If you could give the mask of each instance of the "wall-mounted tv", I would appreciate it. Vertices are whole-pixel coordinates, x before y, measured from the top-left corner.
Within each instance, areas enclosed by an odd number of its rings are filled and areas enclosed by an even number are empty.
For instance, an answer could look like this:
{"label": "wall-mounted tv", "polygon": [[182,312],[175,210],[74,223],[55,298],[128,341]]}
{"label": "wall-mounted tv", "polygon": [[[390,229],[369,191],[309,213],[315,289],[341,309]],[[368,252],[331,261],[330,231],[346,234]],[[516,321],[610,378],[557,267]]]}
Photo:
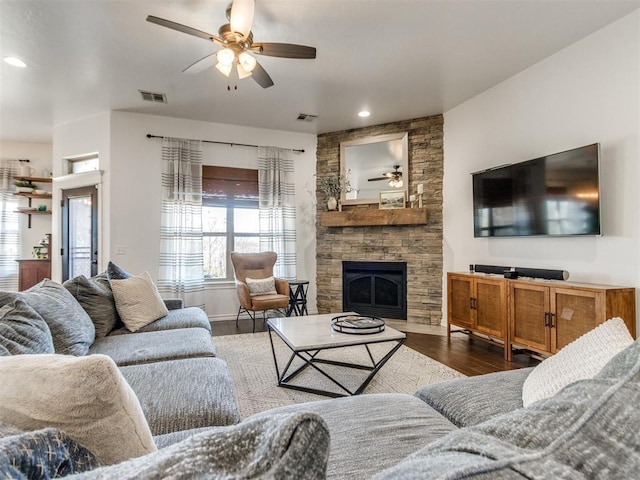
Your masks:
{"label": "wall-mounted tv", "polygon": [[481,237],[600,235],[599,144],[597,143],[519,163],[501,166],[472,174],[473,185],[474,237]]}

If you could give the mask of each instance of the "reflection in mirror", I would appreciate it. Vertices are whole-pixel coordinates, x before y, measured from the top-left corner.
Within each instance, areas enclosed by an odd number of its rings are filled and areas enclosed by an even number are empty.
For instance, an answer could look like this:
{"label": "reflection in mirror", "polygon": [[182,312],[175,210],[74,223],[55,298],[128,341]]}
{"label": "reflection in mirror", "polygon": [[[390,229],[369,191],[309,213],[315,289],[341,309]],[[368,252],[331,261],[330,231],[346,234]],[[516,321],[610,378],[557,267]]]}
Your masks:
{"label": "reflection in mirror", "polygon": [[393,190],[407,190],[409,185],[408,150],[408,133],[400,133],[367,137],[357,140],[341,142],[340,147],[340,159],[341,175],[346,175],[349,182],[350,191],[341,193],[343,204],[356,204],[379,203],[379,192]]}

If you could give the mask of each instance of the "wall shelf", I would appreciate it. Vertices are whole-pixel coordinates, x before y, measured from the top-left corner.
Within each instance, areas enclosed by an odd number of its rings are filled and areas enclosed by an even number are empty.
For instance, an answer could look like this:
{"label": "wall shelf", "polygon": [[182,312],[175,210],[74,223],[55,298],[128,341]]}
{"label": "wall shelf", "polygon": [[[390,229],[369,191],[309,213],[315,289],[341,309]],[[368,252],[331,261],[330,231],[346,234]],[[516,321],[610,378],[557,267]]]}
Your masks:
{"label": "wall shelf", "polygon": [[336,211],[320,212],[320,225],[324,227],[348,227],[371,226],[422,225],[427,223],[427,208],[381,209],[375,209],[357,208],[340,212]]}
{"label": "wall shelf", "polygon": [[[52,199],[52,193],[48,192],[43,194],[38,194],[31,192],[14,192],[13,195],[15,196],[28,198],[28,209],[21,209],[17,210],[19,213],[28,215],[28,228],[31,228],[31,215],[50,215],[53,213],[49,207],[47,210],[42,211],[32,207],[32,199]],[[24,176],[17,176],[13,178],[18,181],[29,181],[33,183],[39,182],[40,183],[52,183],[52,178]]]}
{"label": "wall shelf", "polygon": [[16,192],[12,195],[25,197],[30,198],[52,199],[52,195],[51,193],[41,194],[30,193],[22,192]]}
{"label": "wall shelf", "polygon": [[20,176],[15,176],[14,179],[18,181],[29,181],[33,183],[52,183],[52,178],[50,177],[42,177]]}

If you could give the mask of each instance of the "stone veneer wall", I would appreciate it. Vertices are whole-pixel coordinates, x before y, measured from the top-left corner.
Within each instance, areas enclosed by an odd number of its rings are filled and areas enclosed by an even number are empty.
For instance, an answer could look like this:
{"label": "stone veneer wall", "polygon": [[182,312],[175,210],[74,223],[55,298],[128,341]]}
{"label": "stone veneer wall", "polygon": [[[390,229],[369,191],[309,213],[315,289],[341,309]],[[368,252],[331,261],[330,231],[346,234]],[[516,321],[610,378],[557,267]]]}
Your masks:
{"label": "stone veneer wall", "polygon": [[[340,142],[369,136],[403,132],[408,132],[409,160],[409,184],[408,193],[415,193],[418,183],[424,184],[424,205],[427,209],[428,221],[426,225],[410,226],[321,227],[318,213],[326,210],[326,197],[321,191],[317,190],[317,304],[319,314],[342,311],[342,261],[403,261],[407,263],[407,319],[409,323],[440,324],[442,319],[442,305],[443,231],[442,224],[443,146],[443,115],[439,115],[318,135],[317,146],[317,179],[330,175],[340,175]],[[378,205],[345,206],[345,208],[378,208]]]}

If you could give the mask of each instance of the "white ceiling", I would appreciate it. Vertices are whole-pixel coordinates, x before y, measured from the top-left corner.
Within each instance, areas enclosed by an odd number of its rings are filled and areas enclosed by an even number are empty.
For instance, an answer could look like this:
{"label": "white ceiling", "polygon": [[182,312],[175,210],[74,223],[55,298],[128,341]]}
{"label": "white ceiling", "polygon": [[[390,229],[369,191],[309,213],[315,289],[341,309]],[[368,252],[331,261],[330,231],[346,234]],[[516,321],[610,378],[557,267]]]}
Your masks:
{"label": "white ceiling", "polygon": [[[0,140],[51,142],[52,126],[104,111],[117,110],[301,132],[321,133],[442,113],[640,7],[640,0],[285,0],[257,0],[253,29],[255,41],[296,43],[317,47],[316,60],[299,60],[258,57],[276,84],[264,90],[249,78],[237,82],[238,90],[227,91],[228,80],[212,68],[193,76],[181,71],[198,59],[218,49],[213,43],[146,22],[146,15],[154,15],[215,34],[224,22],[227,1],[213,0],[0,0],[0,55],[21,57],[30,66],[23,70],[0,63]],[[138,89],[167,93],[168,105],[142,102]],[[314,124],[295,121],[301,112],[320,116]],[[357,118],[357,112],[365,107],[373,113],[368,119]]]}

